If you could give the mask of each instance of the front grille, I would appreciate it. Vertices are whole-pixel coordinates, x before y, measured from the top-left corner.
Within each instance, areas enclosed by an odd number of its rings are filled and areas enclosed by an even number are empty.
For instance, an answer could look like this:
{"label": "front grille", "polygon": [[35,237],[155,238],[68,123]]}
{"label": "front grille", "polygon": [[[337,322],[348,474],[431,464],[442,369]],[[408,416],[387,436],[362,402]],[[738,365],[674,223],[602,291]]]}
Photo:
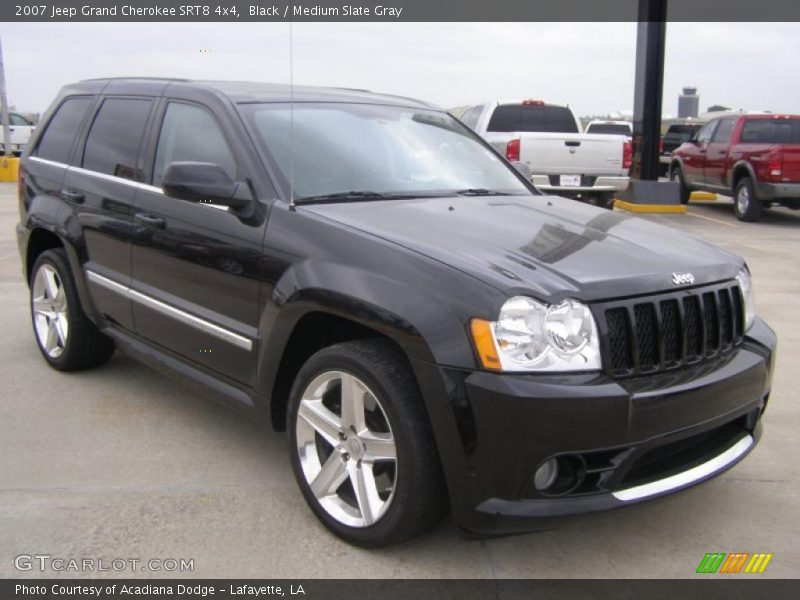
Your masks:
{"label": "front grille", "polygon": [[601,337],[609,372],[615,376],[629,376],[657,372],[700,362],[705,359],[718,356],[741,343],[743,328],[743,305],[739,288],[734,282],[650,297],[618,301],[600,305],[598,311],[603,317]]}

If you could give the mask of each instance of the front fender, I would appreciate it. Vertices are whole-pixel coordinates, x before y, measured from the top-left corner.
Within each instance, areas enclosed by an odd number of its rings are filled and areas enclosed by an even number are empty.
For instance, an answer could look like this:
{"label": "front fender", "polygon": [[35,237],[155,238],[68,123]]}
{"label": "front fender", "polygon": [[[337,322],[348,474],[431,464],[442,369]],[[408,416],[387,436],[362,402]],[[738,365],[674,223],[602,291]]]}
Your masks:
{"label": "front fender", "polygon": [[273,289],[270,300],[262,313],[259,329],[263,334],[260,360],[259,389],[266,397],[270,397],[282,355],[296,325],[306,314],[320,312],[347,319],[379,332],[393,340],[409,358],[431,363],[469,368],[476,368],[476,360],[468,333],[468,316],[462,316],[453,304],[445,300],[432,289],[430,294],[381,274],[364,271],[353,266],[321,259],[309,259],[287,269]]}

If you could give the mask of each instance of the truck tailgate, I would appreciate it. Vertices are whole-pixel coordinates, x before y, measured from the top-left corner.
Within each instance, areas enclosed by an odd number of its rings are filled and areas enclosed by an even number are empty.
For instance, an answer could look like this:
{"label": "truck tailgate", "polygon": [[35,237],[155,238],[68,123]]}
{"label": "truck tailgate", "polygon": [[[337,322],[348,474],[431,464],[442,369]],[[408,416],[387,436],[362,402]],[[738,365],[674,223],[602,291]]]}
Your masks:
{"label": "truck tailgate", "polygon": [[800,144],[788,144],[782,146],[782,175],[781,179],[786,182],[800,183]]}
{"label": "truck tailgate", "polygon": [[624,137],[616,135],[592,134],[535,133],[520,133],[520,161],[529,165],[533,174],[624,175],[624,170],[622,166]]}

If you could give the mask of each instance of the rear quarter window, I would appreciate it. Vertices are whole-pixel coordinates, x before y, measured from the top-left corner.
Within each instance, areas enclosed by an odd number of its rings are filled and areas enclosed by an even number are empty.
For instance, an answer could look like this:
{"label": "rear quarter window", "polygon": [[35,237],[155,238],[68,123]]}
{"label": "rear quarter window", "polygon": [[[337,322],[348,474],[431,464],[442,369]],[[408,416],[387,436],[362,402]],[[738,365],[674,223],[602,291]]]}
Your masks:
{"label": "rear quarter window", "polygon": [[73,97],[65,100],[58,108],[46,126],[43,134],[37,146],[35,156],[45,159],[62,163],[66,163],[69,159],[71,149],[81,125],[89,109],[92,97]]}
{"label": "rear quarter window", "polygon": [[89,170],[134,180],[141,180],[141,172],[137,165],[140,146],[145,127],[152,103],[151,99],[107,98],[103,102],[92,124],[85,146],[82,166]]}

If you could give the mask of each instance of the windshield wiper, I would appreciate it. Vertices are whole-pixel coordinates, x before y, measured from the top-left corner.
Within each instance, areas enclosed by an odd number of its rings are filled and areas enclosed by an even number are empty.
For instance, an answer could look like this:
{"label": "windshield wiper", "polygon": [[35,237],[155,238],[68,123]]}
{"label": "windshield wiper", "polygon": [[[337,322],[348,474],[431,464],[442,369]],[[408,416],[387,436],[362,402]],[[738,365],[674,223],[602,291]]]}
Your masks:
{"label": "windshield wiper", "polygon": [[355,190],[349,191],[298,198],[293,202],[296,204],[303,204],[335,202],[357,201],[375,199],[395,199],[405,197],[394,194],[385,194],[366,190],[362,191]]}
{"label": "windshield wiper", "polygon": [[497,190],[493,190],[482,188],[469,188],[455,191],[455,193],[459,195],[470,196],[506,196],[511,194],[503,192]]}

